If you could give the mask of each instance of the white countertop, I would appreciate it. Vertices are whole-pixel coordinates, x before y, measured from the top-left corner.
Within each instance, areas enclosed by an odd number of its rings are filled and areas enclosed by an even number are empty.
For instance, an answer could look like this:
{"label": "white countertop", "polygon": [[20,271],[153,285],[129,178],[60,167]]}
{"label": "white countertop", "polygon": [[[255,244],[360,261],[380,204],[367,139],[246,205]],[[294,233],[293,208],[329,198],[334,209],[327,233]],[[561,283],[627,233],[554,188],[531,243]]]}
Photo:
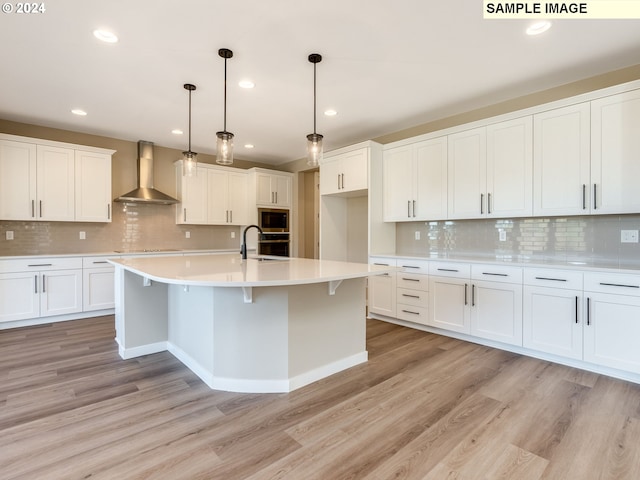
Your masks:
{"label": "white countertop", "polygon": [[96,252],[78,253],[54,254],[21,255],[7,256],[0,256],[0,260],[13,260],[26,259],[49,258],[91,257],[120,257],[143,256],[178,255],[194,255],[203,253],[212,254],[223,254],[237,252],[240,248],[232,249],[153,249],[141,250]]}
{"label": "white countertop", "polygon": [[244,262],[239,254],[215,254],[211,255],[151,257],[112,259],[108,262],[149,279],[164,283],[200,286],[227,287],[249,287],[276,286],[319,283],[365,277],[372,275],[395,272],[398,268],[366,264],[297,258],[277,257],[261,257],[251,256]]}

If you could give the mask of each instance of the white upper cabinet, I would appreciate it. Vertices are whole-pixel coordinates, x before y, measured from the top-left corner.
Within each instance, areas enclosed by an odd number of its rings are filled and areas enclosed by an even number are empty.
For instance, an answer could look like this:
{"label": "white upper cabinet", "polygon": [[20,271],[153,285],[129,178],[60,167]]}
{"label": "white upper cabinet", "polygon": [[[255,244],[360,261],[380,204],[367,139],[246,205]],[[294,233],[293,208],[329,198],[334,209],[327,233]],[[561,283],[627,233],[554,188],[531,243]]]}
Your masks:
{"label": "white upper cabinet", "polygon": [[207,200],[208,170],[204,168],[199,164],[197,168],[197,174],[194,176],[182,176],[182,161],[176,162],[176,181],[177,197],[180,201],[176,209],[176,224],[207,224]]}
{"label": "white upper cabinet", "polygon": [[552,110],[534,115],[534,207],[533,211],[535,216],[578,215],[590,213],[591,198],[590,173],[590,107],[588,102]]}
{"label": "white upper cabinet", "polygon": [[292,175],[287,173],[282,173],[261,169],[252,169],[254,173],[256,206],[276,207],[287,208],[291,208],[292,182]]}
{"label": "white upper cabinet", "polygon": [[369,147],[362,147],[354,150],[350,149],[346,151],[340,150],[336,155],[331,152],[326,154],[320,167],[320,195],[345,193],[368,190],[368,177]]}
{"label": "white upper cabinet", "polygon": [[111,222],[111,157],[113,150],[85,147],[24,137],[0,134],[0,219],[9,220],[71,221],[88,222]]}
{"label": "white upper cabinet", "polygon": [[640,189],[637,182],[640,177],[640,89],[602,98],[591,102],[591,188],[592,198],[590,204],[592,213],[601,214],[624,213],[637,213],[640,209]]}
{"label": "white upper cabinet", "polygon": [[399,147],[391,148],[385,151],[383,157],[383,187],[384,221],[396,222],[401,221],[417,221],[445,219],[447,215],[447,137],[440,137],[433,139]]}
{"label": "white upper cabinet", "polygon": [[486,216],[486,127],[481,127],[448,136],[448,219],[461,219],[482,218]]}
{"label": "white upper cabinet", "polygon": [[112,207],[111,200],[111,156],[106,154],[76,150],[75,155],[75,221],[90,222],[111,222],[111,211]]}

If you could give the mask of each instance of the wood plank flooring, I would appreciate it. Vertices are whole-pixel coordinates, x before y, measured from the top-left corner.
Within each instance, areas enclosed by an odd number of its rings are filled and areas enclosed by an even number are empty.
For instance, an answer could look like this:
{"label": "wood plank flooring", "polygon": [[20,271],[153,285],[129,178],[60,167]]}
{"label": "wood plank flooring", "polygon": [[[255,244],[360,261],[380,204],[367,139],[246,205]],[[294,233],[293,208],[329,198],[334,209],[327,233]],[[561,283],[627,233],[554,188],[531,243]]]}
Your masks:
{"label": "wood plank flooring", "polygon": [[12,479],[293,479],[298,480],[371,479],[521,479],[640,479],[640,386],[519,355],[377,321],[367,321],[369,362],[287,394],[241,394],[212,391],[168,352],[125,361],[119,358],[114,338],[114,318],[106,317],[0,331],[0,479]]}

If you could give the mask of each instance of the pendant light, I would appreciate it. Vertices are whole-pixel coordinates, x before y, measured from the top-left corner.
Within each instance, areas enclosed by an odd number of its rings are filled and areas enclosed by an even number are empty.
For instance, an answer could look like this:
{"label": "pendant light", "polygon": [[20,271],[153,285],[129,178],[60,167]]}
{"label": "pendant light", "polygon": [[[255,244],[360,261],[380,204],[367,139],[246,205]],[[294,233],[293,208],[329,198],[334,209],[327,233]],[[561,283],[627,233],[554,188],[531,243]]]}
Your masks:
{"label": "pendant light", "polygon": [[189,93],[189,110],[188,133],[188,150],[183,153],[183,176],[193,176],[197,175],[197,153],[191,151],[191,93],[196,90],[196,86],[192,84],[184,84],[183,86]]}
{"label": "pendant light", "polygon": [[224,165],[229,165],[233,163],[233,140],[234,134],[226,130],[226,119],[227,87],[227,59],[232,58],[234,53],[231,50],[224,48],[218,50],[218,53],[220,57],[224,58],[224,124],[223,130],[216,133],[217,139],[217,146],[216,163]]}
{"label": "pendant light", "polygon": [[314,126],[314,130],[312,134],[307,135],[307,164],[313,167],[317,167],[322,159],[323,151],[322,143],[323,137],[321,134],[316,133],[316,64],[322,61],[322,55],[313,53],[309,55],[308,59],[314,66],[314,81],[313,85],[314,95],[313,122]]}

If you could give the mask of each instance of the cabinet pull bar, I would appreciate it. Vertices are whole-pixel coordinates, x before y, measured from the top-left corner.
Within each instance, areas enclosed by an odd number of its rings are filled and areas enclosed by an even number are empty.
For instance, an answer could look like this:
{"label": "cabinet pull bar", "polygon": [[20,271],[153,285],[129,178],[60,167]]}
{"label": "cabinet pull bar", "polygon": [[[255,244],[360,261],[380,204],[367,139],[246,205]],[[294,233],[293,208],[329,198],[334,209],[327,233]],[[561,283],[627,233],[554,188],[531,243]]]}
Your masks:
{"label": "cabinet pull bar", "polygon": [[487,206],[488,214],[491,214],[491,193],[488,193],[487,196]]}
{"label": "cabinet pull bar", "polygon": [[481,193],[480,196],[480,213],[483,214],[484,214],[483,207],[484,198],[484,194]]}
{"label": "cabinet pull bar", "polygon": [[42,278],[42,293],[46,293],[46,285],[45,280],[45,276],[43,273]]}
{"label": "cabinet pull bar", "polygon": [[535,279],[539,280],[556,281],[561,282],[565,282],[568,280],[564,279],[560,279],[548,277],[535,277]]}
{"label": "cabinet pull bar", "polygon": [[482,274],[484,275],[495,276],[507,277],[509,276],[508,274],[500,273],[483,272]]}
{"label": "cabinet pull bar", "polygon": [[386,263],[378,263],[374,262],[373,265],[388,266],[390,265]]}
{"label": "cabinet pull bar", "polygon": [[183,208],[183,220],[185,223],[187,219],[186,212],[186,208]]}
{"label": "cabinet pull bar", "polygon": [[32,200],[31,202],[32,218],[35,217],[35,200]]}
{"label": "cabinet pull bar", "polygon": [[582,206],[583,210],[586,210],[586,184],[583,184],[582,189]]}
{"label": "cabinet pull bar", "polygon": [[339,191],[340,187],[340,174],[337,174],[337,188]]}
{"label": "cabinet pull bar", "polygon": [[590,319],[590,298],[587,298],[587,324],[588,326],[591,324]]}
{"label": "cabinet pull bar", "polygon": [[28,267],[45,267],[52,266],[52,264],[51,263],[47,263],[45,264],[28,264]]}
{"label": "cabinet pull bar", "polygon": [[465,283],[464,298],[464,305],[466,306],[468,303],[468,284]]}
{"label": "cabinet pull bar", "polygon": [[408,200],[407,203],[407,216],[408,218],[411,217],[410,212],[410,200]]}
{"label": "cabinet pull bar", "polygon": [[436,269],[439,271],[452,272],[457,272],[460,270],[454,269],[449,269],[441,268]]}
{"label": "cabinet pull bar", "polygon": [[342,173],[341,176],[341,188],[344,189],[344,173]]}
{"label": "cabinet pull bar", "polygon": [[420,315],[420,313],[419,312],[415,312],[403,309],[402,311],[403,313],[407,313],[415,315]]}
{"label": "cabinet pull bar", "polygon": [[42,218],[43,215],[42,210],[42,200],[40,200],[39,203],[40,217]]}
{"label": "cabinet pull bar", "polygon": [[407,278],[403,277],[402,280],[405,281],[420,282],[420,280],[419,279]]}
{"label": "cabinet pull bar", "polygon": [[36,274],[34,277],[34,282],[35,290],[34,290],[37,295],[38,292],[38,284],[37,279],[38,281],[38,277]]}
{"label": "cabinet pull bar", "polygon": [[106,264],[109,262],[105,261],[93,261],[93,264]]}
{"label": "cabinet pull bar", "polygon": [[417,201],[413,200],[413,206],[412,204],[413,208],[412,210],[413,212],[413,217],[416,217],[415,210],[416,210],[415,206],[416,208],[416,202]]}
{"label": "cabinet pull bar", "polygon": [[230,210],[230,223],[233,223],[233,212],[234,211]]}
{"label": "cabinet pull bar", "polygon": [[575,298],[575,322],[577,325],[579,321],[578,316],[578,304],[579,298],[577,295]]}
{"label": "cabinet pull bar", "polygon": [[593,201],[594,209],[595,211],[597,208],[597,186],[594,182],[593,188],[594,202]]}
{"label": "cabinet pull bar", "polygon": [[416,269],[420,269],[420,267],[418,266],[406,265],[402,265],[402,268],[409,268]]}
{"label": "cabinet pull bar", "polygon": [[278,201],[278,193],[276,190],[275,195],[275,202],[277,205]]}
{"label": "cabinet pull bar", "polygon": [[418,295],[402,294],[403,297],[407,297],[412,298],[420,299],[420,296]]}
{"label": "cabinet pull bar", "polygon": [[472,285],[472,307],[476,306],[475,305],[475,285]]}
{"label": "cabinet pull bar", "polygon": [[611,283],[605,283],[601,282],[600,285],[605,286],[623,287],[628,288],[640,288],[640,286],[634,285],[617,284]]}
{"label": "cabinet pull bar", "polygon": [[111,217],[110,204],[107,204],[107,219],[111,219]]}

